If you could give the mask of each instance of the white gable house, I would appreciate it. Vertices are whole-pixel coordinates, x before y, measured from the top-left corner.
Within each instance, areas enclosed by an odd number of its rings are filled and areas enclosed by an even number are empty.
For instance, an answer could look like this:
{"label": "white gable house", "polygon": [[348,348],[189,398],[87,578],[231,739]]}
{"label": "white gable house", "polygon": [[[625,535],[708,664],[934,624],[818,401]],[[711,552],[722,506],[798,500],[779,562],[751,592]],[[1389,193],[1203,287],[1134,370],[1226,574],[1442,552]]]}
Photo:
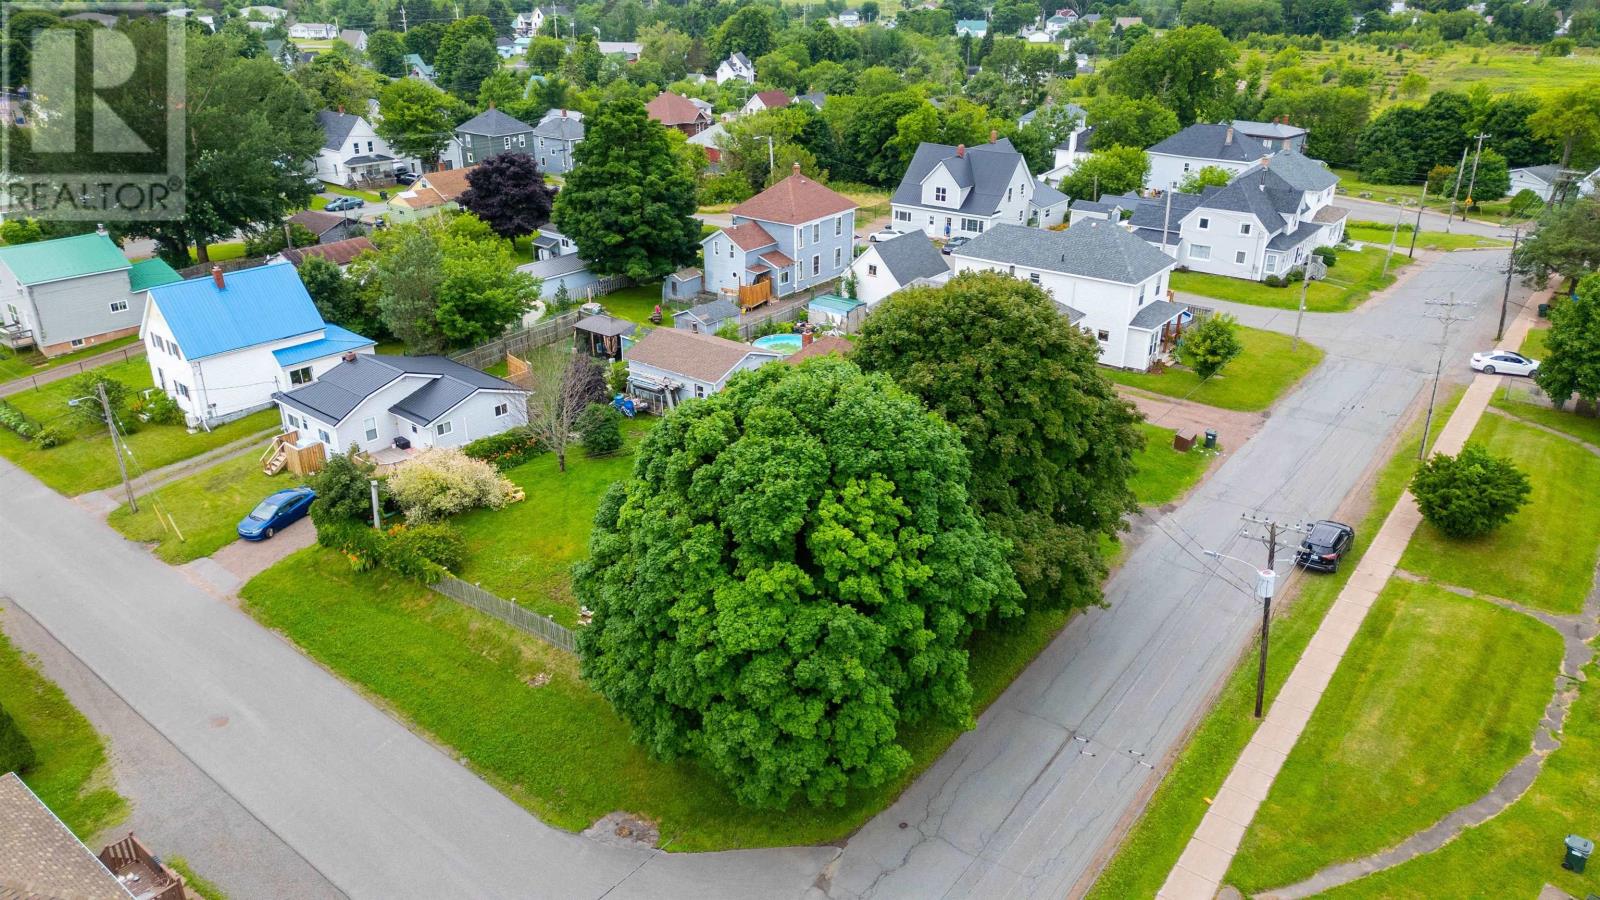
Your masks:
{"label": "white gable house", "polygon": [[850,266],[856,282],[855,296],[870,307],[892,294],[912,285],[939,285],[947,281],[952,273],[945,259],[922,232],[912,230],[889,239],[871,241],[865,250]]}
{"label": "white gable house", "polygon": [[957,236],[976,236],[1001,223],[1022,225],[1027,224],[1036,184],[1021,154],[1004,138],[972,148],[929,143],[921,144],[891,200],[891,229],[897,232],[920,231],[932,238],[945,239]]}
{"label": "white gable house", "polygon": [[715,74],[716,83],[720,85],[730,80],[740,80],[753,85],[756,78],[754,66],[745,54],[741,52],[735,52],[719,64]]}
{"label": "white gable house", "polygon": [[420,171],[420,161],[413,158],[400,159],[388,142],[381,137],[364,117],[343,112],[323,110],[318,113],[318,120],[323,129],[325,141],[316,158],[316,178],[324,183],[347,186],[371,179],[386,179],[392,176],[398,166],[406,166],[412,172]]}

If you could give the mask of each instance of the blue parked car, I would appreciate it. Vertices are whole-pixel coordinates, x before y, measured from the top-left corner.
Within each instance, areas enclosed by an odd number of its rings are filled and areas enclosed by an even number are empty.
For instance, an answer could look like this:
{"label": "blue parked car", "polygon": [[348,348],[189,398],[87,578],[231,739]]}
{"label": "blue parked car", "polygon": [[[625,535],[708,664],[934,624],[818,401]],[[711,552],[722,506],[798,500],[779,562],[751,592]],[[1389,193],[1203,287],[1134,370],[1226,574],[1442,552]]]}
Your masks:
{"label": "blue parked car", "polygon": [[306,515],[316,494],[310,487],[298,487],[278,491],[264,499],[250,514],[240,521],[236,531],[244,540],[257,541],[270,538],[276,533]]}

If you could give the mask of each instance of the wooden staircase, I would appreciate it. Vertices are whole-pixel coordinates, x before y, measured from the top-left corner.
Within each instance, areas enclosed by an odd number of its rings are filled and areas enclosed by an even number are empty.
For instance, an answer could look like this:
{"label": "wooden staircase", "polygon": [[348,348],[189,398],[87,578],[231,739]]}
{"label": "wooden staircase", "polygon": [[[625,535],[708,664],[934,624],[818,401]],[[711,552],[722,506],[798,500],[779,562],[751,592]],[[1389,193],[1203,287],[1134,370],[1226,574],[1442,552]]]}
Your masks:
{"label": "wooden staircase", "polygon": [[262,456],[261,460],[264,474],[268,476],[274,476],[286,468],[290,447],[297,438],[297,432],[288,432],[275,436]]}

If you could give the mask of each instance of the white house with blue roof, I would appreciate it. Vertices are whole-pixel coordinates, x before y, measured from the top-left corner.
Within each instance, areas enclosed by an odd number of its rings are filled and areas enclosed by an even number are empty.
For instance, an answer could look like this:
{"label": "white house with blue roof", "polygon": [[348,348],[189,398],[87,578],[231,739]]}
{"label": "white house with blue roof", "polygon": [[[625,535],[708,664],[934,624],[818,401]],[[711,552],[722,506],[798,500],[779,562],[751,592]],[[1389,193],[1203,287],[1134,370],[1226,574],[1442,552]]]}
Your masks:
{"label": "white house with blue roof", "polygon": [[323,320],[293,266],[286,262],[225,273],[218,266],[208,275],[150,289],[140,333],[155,384],[175,400],[193,423],[207,426],[271,406],[274,392],[312,383],[348,354],[372,354],[375,342]]}

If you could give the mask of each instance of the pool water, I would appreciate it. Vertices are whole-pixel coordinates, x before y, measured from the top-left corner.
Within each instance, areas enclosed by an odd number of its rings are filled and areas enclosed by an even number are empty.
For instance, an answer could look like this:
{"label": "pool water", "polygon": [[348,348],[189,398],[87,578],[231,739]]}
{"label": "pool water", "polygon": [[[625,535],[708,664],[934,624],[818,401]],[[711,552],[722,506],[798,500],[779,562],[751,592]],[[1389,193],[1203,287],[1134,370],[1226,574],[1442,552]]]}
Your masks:
{"label": "pool water", "polygon": [[752,342],[754,346],[769,350],[777,351],[786,355],[798,352],[802,346],[802,337],[797,334],[775,334],[756,339]]}

